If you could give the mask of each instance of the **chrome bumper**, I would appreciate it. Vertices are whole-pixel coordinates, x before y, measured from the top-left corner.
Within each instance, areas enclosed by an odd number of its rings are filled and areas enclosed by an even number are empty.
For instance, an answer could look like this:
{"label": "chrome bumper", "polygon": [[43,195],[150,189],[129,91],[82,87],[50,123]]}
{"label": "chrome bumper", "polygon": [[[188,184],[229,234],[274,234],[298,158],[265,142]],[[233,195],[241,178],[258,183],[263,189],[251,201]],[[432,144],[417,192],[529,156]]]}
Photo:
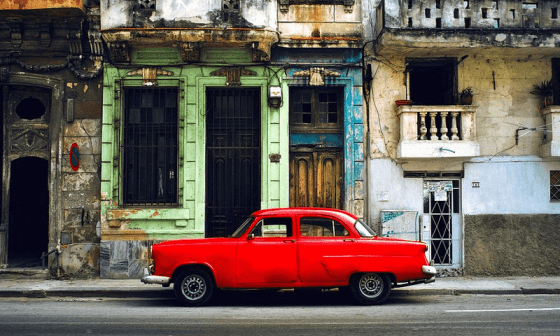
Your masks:
{"label": "chrome bumper", "polygon": [[424,265],[423,267],[422,265],[422,272],[427,275],[432,275],[432,276],[437,274],[437,271],[435,267],[433,266]]}
{"label": "chrome bumper", "polygon": [[163,276],[159,276],[151,275],[148,269],[148,268],[144,267],[143,275],[140,281],[146,284],[155,284],[168,285],[170,282],[170,277]]}

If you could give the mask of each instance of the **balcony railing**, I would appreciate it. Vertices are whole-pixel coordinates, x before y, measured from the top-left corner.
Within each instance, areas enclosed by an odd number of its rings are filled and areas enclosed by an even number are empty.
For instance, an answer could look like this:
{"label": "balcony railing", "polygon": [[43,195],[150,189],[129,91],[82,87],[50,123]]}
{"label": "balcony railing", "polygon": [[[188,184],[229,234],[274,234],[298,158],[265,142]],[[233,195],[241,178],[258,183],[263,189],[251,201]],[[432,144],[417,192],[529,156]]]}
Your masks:
{"label": "balcony railing", "polygon": [[544,157],[560,157],[560,106],[550,106],[541,111],[544,117],[545,115],[546,133],[546,141],[542,147],[542,151],[541,155]]}
{"label": "balcony railing", "polygon": [[435,106],[424,106],[404,105],[397,108],[397,114],[400,120],[400,139],[398,147],[398,158],[405,158],[461,157],[471,157],[478,156],[480,152],[478,143],[474,140],[476,139],[475,118],[476,106],[451,105]]}

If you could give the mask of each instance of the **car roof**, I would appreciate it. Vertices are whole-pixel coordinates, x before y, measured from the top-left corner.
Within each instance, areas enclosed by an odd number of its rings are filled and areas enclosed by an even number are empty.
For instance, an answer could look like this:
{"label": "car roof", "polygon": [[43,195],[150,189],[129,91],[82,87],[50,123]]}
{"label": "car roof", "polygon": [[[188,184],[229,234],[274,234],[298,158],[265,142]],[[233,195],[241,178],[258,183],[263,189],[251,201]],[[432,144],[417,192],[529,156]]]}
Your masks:
{"label": "car roof", "polygon": [[320,214],[325,215],[332,215],[338,217],[341,215],[349,216],[354,219],[357,219],[357,216],[349,212],[343,210],[328,208],[321,208],[299,207],[294,207],[292,208],[277,208],[265,209],[259,210],[253,213],[253,216],[259,216],[282,215],[290,216],[297,215],[316,215]]}

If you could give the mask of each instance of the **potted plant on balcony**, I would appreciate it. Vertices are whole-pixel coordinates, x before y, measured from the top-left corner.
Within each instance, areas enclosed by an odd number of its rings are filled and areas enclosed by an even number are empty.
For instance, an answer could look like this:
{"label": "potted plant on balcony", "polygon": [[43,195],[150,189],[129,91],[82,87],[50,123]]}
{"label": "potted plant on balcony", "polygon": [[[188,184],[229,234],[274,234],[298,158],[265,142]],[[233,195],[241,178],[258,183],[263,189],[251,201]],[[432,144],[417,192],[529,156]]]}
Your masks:
{"label": "potted plant on balcony", "polygon": [[540,84],[536,84],[533,86],[533,90],[529,93],[539,96],[541,98],[542,106],[546,108],[547,106],[552,105],[553,99],[553,95],[554,81],[545,80]]}
{"label": "potted plant on balcony", "polygon": [[474,93],[471,87],[465,87],[459,94],[459,98],[461,106],[462,105],[471,105],[473,99]]}

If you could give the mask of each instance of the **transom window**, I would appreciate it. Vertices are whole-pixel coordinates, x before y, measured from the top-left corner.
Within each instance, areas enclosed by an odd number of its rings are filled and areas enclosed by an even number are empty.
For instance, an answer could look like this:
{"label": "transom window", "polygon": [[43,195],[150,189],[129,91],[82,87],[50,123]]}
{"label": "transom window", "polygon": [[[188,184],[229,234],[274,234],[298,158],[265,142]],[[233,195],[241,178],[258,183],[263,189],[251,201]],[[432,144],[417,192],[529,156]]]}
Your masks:
{"label": "transom window", "polygon": [[290,91],[290,115],[292,131],[307,132],[319,131],[322,132],[342,132],[343,88],[301,88],[293,87]]}
{"label": "transom window", "polygon": [[326,218],[317,218],[310,217],[306,218],[300,218],[300,235],[303,237],[342,237],[350,235],[348,231],[339,223],[335,220],[330,219]]}
{"label": "transom window", "polygon": [[123,190],[123,204],[128,205],[169,205],[177,203],[177,168],[178,138],[177,125],[178,114],[177,105],[178,93],[177,88],[126,88],[125,93],[125,101],[123,127],[123,178],[122,182]]}
{"label": "transom window", "polygon": [[550,200],[553,201],[560,201],[560,170],[554,170],[550,171]]}

